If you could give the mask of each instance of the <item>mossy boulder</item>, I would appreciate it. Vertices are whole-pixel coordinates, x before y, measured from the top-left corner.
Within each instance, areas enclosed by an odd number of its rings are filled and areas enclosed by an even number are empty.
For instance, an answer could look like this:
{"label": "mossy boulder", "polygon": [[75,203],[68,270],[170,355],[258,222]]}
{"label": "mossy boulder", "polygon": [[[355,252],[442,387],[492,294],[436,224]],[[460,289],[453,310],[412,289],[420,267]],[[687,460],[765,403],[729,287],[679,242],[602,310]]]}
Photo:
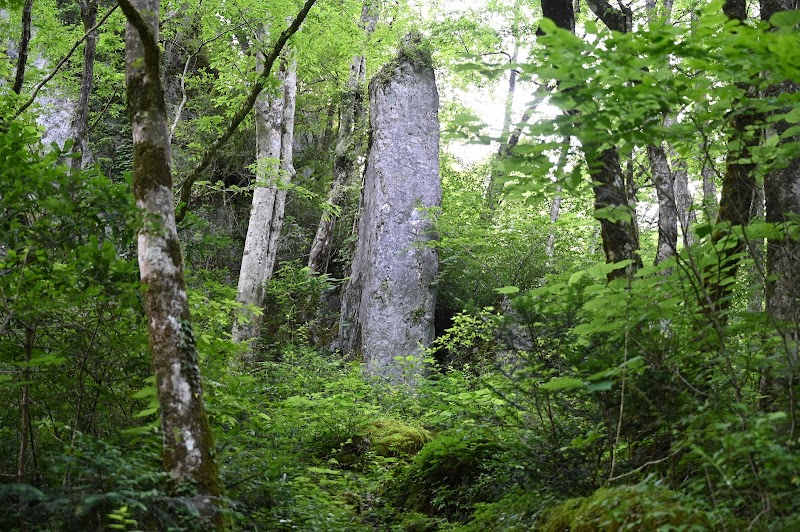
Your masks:
{"label": "mossy boulder", "polygon": [[370,440],[370,449],[378,455],[386,457],[396,457],[413,456],[422,449],[424,445],[433,439],[433,435],[428,430],[393,419],[377,419],[367,424],[364,430],[364,434]]}
{"label": "mossy boulder", "polygon": [[505,449],[497,440],[486,434],[468,434],[456,431],[441,434],[422,448],[410,464],[395,477],[387,489],[387,498],[397,509],[412,510],[426,515],[444,518],[450,521],[466,521],[471,514],[475,503],[497,501],[505,487],[502,478],[505,474],[499,471],[507,460],[503,455]]}
{"label": "mossy boulder", "polygon": [[545,532],[591,532],[602,531],[607,532],[649,530],[713,530],[712,521],[707,513],[699,505],[680,493],[658,486],[646,484],[601,488],[588,497],[569,499],[554,507],[544,511],[536,529]]}

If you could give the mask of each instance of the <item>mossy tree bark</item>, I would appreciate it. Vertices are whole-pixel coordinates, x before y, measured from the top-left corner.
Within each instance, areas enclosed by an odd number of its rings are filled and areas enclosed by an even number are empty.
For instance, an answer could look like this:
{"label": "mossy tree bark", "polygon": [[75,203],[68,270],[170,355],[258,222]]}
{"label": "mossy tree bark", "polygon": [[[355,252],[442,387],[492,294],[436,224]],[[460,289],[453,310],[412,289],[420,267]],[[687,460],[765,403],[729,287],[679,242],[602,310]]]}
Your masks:
{"label": "mossy tree bark", "polygon": [[212,435],[204,407],[197,351],[191,321],[173,205],[170,147],[162,82],[160,75],[160,53],[158,45],[159,0],[120,0],[119,4],[127,18],[125,66],[128,111],[133,133],[133,184],[136,203],[143,214],[144,222],[138,233],[138,258],[150,339],[161,417],[165,469],[173,475],[176,483],[192,485],[198,492],[197,504],[204,513],[209,513],[223,490],[214,460]]}

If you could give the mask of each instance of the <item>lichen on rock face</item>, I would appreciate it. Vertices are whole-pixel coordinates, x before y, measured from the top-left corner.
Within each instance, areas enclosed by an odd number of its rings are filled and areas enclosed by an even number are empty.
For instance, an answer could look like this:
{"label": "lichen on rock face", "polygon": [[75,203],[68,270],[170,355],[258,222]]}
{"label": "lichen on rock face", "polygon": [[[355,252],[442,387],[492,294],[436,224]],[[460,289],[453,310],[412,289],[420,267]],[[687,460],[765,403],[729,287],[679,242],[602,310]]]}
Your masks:
{"label": "lichen on rock face", "polygon": [[[402,48],[396,59],[382,70],[370,84],[370,142],[361,201],[361,214],[351,276],[343,297],[340,332],[340,345],[346,353],[362,353],[369,374],[413,386],[418,375],[423,351],[434,338],[433,317],[436,298],[435,281],[438,270],[438,255],[426,242],[434,238],[433,223],[428,213],[442,204],[438,157],[439,147],[438,96],[433,69],[428,62],[423,61],[425,53],[417,39],[411,38]],[[403,365],[398,360],[416,362]]]}

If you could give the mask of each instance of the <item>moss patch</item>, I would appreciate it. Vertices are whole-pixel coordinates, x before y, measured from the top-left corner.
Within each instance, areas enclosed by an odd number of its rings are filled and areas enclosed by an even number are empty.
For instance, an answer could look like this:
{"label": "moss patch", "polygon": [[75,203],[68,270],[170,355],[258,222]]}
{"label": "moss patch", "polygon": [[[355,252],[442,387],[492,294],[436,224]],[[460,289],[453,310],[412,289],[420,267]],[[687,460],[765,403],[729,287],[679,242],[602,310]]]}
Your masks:
{"label": "moss patch", "polygon": [[572,532],[608,531],[665,530],[713,530],[708,514],[680,493],[662,487],[643,484],[599,489],[589,497],[570,499],[544,512],[537,529],[546,532],[561,532],[565,530]]}
{"label": "moss patch", "polygon": [[424,428],[418,427],[393,419],[378,419],[367,424],[365,428],[365,435],[370,439],[370,447],[376,454],[386,457],[392,456],[396,457],[411,456],[420,451],[425,444],[433,439],[433,435]]}

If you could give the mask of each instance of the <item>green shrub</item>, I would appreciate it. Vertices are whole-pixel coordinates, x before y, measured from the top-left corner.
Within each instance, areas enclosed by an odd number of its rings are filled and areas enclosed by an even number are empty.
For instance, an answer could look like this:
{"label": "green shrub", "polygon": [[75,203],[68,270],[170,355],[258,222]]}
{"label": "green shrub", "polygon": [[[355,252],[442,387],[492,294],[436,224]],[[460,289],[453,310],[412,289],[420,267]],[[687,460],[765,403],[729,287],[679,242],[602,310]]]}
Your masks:
{"label": "green shrub", "polygon": [[511,466],[500,463],[505,449],[499,441],[484,434],[469,434],[453,431],[438,436],[423,448],[405,470],[396,477],[388,489],[390,500],[399,508],[404,508],[429,515],[463,521],[469,518],[475,503],[492,501],[499,498],[505,485],[501,468]]}
{"label": "green shrub", "polygon": [[573,532],[659,530],[706,530],[713,529],[708,513],[680,493],[662,487],[645,484],[602,488],[587,497],[570,499],[544,512],[537,529],[546,532],[560,532],[567,530]]}

